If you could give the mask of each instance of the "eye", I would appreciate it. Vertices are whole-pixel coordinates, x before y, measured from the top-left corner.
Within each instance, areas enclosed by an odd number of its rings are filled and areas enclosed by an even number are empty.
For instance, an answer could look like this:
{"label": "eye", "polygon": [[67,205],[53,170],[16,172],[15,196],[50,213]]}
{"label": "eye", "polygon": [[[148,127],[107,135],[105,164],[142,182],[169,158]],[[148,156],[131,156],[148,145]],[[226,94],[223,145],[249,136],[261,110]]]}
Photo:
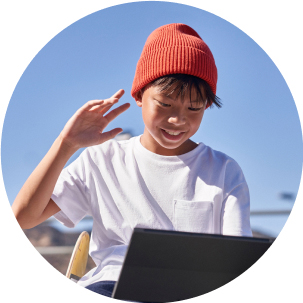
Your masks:
{"label": "eye", "polygon": [[198,111],[202,109],[202,106],[201,108],[197,108],[189,107],[188,109],[192,111]]}
{"label": "eye", "polygon": [[169,107],[172,105],[164,103],[158,101],[159,104],[164,107]]}

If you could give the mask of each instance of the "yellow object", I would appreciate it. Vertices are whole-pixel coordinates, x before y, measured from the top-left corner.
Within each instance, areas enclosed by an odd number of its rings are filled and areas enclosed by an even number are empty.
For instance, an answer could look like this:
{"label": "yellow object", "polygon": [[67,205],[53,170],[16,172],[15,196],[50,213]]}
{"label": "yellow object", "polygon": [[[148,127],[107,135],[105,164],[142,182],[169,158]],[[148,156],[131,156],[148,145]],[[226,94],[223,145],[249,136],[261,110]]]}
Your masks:
{"label": "yellow object", "polygon": [[66,273],[66,277],[76,282],[82,277],[85,273],[88,257],[89,245],[90,239],[89,234],[85,231],[80,234],[80,235],[77,241],[72,254],[68,268]]}

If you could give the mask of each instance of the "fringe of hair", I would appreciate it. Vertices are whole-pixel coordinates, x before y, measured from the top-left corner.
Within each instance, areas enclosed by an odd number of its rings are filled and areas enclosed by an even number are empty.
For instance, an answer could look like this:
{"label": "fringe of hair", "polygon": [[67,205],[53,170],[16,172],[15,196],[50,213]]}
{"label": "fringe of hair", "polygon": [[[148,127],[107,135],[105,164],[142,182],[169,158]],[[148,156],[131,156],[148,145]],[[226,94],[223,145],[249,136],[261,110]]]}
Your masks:
{"label": "fringe of hair", "polygon": [[[173,74],[169,75],[166,75],[155,80],[151,82],[151,86],[159,86],[161,92],[165,92],[169,95],[177,92],[177,99],[180,95],[182,100],[188,91],[190,95],[190,103],[191,101],[192,89],[193,87],[197,95],[203,104],[206,102],[208,106],[212,107],[214,105],[221,109],[222,105],[220,98],[213,93],[210,87],[206,81],[202,79],[195,76],[184,74]],[[205,94],[205,98],[203,94],[203,90]]]}

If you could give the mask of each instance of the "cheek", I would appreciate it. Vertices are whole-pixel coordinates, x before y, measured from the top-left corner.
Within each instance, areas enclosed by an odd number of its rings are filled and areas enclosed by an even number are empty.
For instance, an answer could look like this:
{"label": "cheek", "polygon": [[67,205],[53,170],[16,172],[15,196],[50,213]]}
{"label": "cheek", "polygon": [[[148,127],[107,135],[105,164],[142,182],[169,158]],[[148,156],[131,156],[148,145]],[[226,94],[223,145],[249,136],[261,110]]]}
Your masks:
{"label": "cheek", "polygon": [[146,128],[147,127],[150,131],[153,127],[153,123],[154,124],[156,119],[155,118],[154,110],[149,106],[147,106],[142,108],[142,117]]}
{"label": "cheek", "polygon": [[193,128],[196,130],[200,127],[201,121],[202,123],[203,114],[201,115],[199,115],[192,117],[191,118]]}
{"label": "cheek", "polygon": [[162,114],[161,116],[161,112],[157,106],[148,105],[150,106],[143,108],[142,109],[143,118],[147,123],[151,124],[157,120],[162,119],[160,118],[164,115]]}

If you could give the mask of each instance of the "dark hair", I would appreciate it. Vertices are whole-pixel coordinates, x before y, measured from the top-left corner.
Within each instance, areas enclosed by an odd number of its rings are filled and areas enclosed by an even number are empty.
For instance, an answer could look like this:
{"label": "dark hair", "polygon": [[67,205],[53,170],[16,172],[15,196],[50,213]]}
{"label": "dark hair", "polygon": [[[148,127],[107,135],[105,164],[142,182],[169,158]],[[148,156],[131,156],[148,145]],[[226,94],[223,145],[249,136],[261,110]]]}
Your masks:
{"label": "dark hair", "polygon": [[[192,88],[194,88],[198,96],[202,103],[206,102],[211,108],[214,103],[219,109],[222,105],[220,98],[215,95],[206,81],[202,79],[195,76],[184,74],[169,74],[171,75],[166,75],[159,78],[155,80],[150,83],[151,86],[158,86],[161,92],[167,93],[169,95],[177,91],[177,97],[180,95],[183,100],[186,91],[190,93],[190,102],[191,100],[191,96]],[[203,89],[205,93],[205,98],[203,93]]]}

